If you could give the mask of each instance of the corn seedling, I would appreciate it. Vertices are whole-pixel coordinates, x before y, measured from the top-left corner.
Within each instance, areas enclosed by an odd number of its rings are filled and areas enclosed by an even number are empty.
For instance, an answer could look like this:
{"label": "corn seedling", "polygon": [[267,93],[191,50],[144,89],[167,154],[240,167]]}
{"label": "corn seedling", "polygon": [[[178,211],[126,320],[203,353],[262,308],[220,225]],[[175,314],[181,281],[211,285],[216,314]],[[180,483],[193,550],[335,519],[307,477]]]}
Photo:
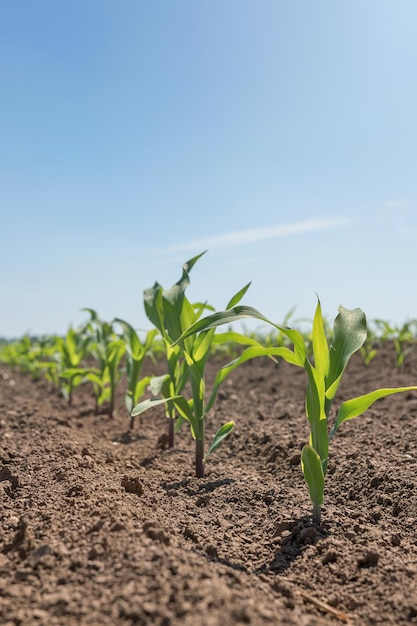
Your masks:
{"label": "corn seedling", "polygon": [[[199,318],[205,309],[213,309],[206,304],[198,303],[191,306],[185,295],[185,290],[190,285],[189,273],[204,252],[188,261],[184,266],[181,278],[169,289],[165,289],[156,281],[153,287],[145,290],[143,295],[145,312],[148,318],[159,332],[163,341],[168,373],[164,376],[156,377],[152,380],[151,391],[156,395],[161,394],[164,399],[180,395],[188,380],[189,373],[187,363],[179,345],[173,345],[184,329],[183,325],[187,320],[187,310],[192,309],[194,315],[193,319]],[[165,404],[168,421],[168,446],[173,448],[176,433],[183,423],[183,418],[177,411],[175,404],[168,399]],[[136,414],[131,413],[131,428]]]}
{"label": "corn seedling", "polygon": [[400,327],[390,325],[387,321],[380,319],[376,319],[375,323],[381,331],[382,340],[387,341],[392,340],[395,350],[395,357],[396,365],[399,369],[403,364],[405,359],[412,351],[414,349],[415,335],[412,329],[415,325],[415,321],[406,322]]}
{"label": "corn seedling", "polygon": [[84,330],[84,332],[88,339],[89,353],[97,361],[98,367],[79,368],[78,373],[84,382],[88,381],[92,383],[96,399],[96,412],[98,412],[98,407],[106,403],[109,417],[112,418],[114,414],[116,392],[117,386],[121,378],[121,372],[120,365],[126,349],[124,341],[117,336],[113,330],[113,324],[103,321],[93,309],[88,308],[83,310],[89,311],[91,318]]}
{"label": "corn seedling", "polygon": [[61,391],[69,406],[72,404],[72,400],[73,390],[78,386],[84,382],[83,370],[81,367],[82,362],[86,356],[89,342],[89,337],[82,332],[78,332],[74,329],[71,326],[63,338],[58,337],[56,346],[58,351],[57,357],[60,368],[59,377],[60,381]]}
{"label": "corn seedling", "polygon": [[[128,413],[130,415],[134,407],[139,402],[151,380],[150,376],[141,377],[142,368],[146,357],[151,354],[155,337],[158,333],[158,330],[154,329],[148,332],[143,343],[141,341],[135,329],[125,321],[117,318],[113,321],[122,327],[122,338],[125,344],[126,350],[126,371],[128,387],[125,396],[125,402]],[[133,418],[131,418],[131,428],[133,428]]]}
{"label": "corn seedling", "polygon": [[375,324],[371,322],[367,324],[367,336],[365,341],[360,348],[360,353],[365,364],[365,365],[369,365],[376,356],[378,351],[378,347],[380,343],[380,338],[375,328]]}
{"label": "corn seedling", "polygon": [[[397,393],[417,390],[417,386],[379,389],[359,397],[343,402],[338,409],[334,425],[329,433],[328,420],[330,411],[344,372],[350,358],[365,342],[367,332],[365,315],[360,309],[348,310],[339,306],[339,312],[334,322],[332,343],[329,347],[326,337],[320,302],[318,302],[313,322],[312,340],[313,363],[308,356],[308,347],[305,340],[299,331],[273,324],[287,336],[293,344],[293,350],[285,347],[274,349],[274,354],[295,365],[305,369],[308,380],[305,406],[310,428],[310,441],[302,448],[301,461],[303,475],[308,486],[313,507],[313,521],[317,524],[321,524],[321,510],[324,498],[325,477],[327,472],[329,443],[342,423],[364,413],[376,400]],[[243,318],[253,317],[272,324],[268,319],[252,307],[238,306],[228,311],[220,312],[202,319],[190,327],[183,336],[184,341],[195,333],[202,334],[223,323],[229,323],[231,316]]]}
{"label": "corn seedling", "polygon": [[100,384],[102,391],[98,401],[101,404],[107,401],[109,418],[113,418],[114,413],[116,392],[117,386],[121,378],[120,364],[122,359],[125,354],[126,348],[124,341],[116,336],[113,331],[113,327],[112,323],[103,322],[91,308],[89,310],[92,316],[90,323],[95,330],[95,339],[93,352],[98,359],[100,366]]}
{"label": "corn seedling", "polygon": [[[223,368],[217,373],[213,390],[207,402],[206,397],[205,366],[215,340],[215,329],[209,329],[197,334],[190,334],[185,338],[184,333],[192,325],[198,322],[202,307],[194,307],[185,296],[185,290],[189,283],[189,272],[201,254],[184,264],[182,278],[169,290],[163,291],[158,284],[151,290],[145,291],[145,304],[150,317],[167,341],[174,341],[167,349],[168,359],[172,357],[172,363],[176,366],[182,357],[185,362],[184,379],[181,384],[185,381],[185,376],[189,376],[191,391],[191,399],[187,400],[182,393],[166,395],[174,386],[170,374],[167,379],[162,377],[150,382],[154,392],[163,391],[163,397],[150,399],[140,403],[133,409],[132,416],[138,415],[152,407],[169,403],[190,426],[192,436],[195,441],[195,471],[197,477],[204,477],[204,464],[207,459],[220,445],[233,428],[234,422],[228,422],[222,425],[215,435],[206,454],[205,451],[205,440],[206,418],[215,401],[219,387],[226,377],[239,364],[230,365],[227,371]],[[243,345],[259,346],[257,341],[232,331],[228,331],[216,339],[216,343],[232,342]],[[233,297],[226,308],[231,308],[239,302],[249,287],[249,283]],[[165,390],[160,385],[161,381],[170,383]],[[230,323],[234,321],[231,315]]]}

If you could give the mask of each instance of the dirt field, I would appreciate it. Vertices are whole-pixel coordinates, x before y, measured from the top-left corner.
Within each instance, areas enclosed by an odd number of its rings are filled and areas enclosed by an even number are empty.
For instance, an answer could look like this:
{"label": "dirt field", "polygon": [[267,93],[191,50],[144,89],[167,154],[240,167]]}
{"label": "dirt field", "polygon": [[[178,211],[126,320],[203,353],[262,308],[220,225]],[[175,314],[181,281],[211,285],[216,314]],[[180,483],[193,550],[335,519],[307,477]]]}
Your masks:
{"label": "dirt field", "polygon": [[[206,479],[193,477],[193,443],[186,427],[178,435],[176,449],[163,449],[167,420],[158,408],[139,419],[132,435],[128,434],[128,421],[121,394],[115,419],[93,415],[94,400],[87,386],[76,390],[72,409],[44,382],[35,382],[0,366],[0,511],[2,531],[0,545],[0,623],[4,626],[114,626],[130,624],[168,626],[227,626],[233,624],[311,626],[349,623],[359,626],[417,624],[417,393],[403,394],[379,401],[363,416],[342,425],[331,445],[322,528],[315,528],[310,521],[311,506],[300,468],[300,448],[309,439],[304,409],[305,373],[292,366],[260,359],[240,367],[225,384],[209,417],[208,437],[225,421],[236,419],[236,430],[208,463]],[[417,384],[417,351],[411,354],[400,372],[395,368],[393,351],[387,346],[368,367],[356,354],[348,367],[337,401],[382,387]]]}

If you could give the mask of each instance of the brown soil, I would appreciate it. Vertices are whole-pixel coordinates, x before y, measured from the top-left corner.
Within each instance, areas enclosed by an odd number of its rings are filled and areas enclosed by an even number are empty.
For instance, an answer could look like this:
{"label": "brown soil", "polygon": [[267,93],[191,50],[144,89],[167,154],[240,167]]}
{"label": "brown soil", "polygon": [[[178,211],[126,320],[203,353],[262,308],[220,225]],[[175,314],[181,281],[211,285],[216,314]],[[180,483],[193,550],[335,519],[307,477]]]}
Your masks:
{"label": "brown soil", "polygon": [[[144,625],[225,626],[233,624],[311,626],[330,624],[417,624],[417,393],[400,394],[380,401],[363,416],[343,425],[332,443],[322,528],[314,527],[310,520],[311,505],[300,467],[300,449],[309,436],[304,410],[305,372],[284,363],[257,360],[240,367],[225,384],[209,417],[208,437],[224,421],[236,419],[236,430],[208,463],[206,479],[193,477],[193,443],[186,427],[178,434],[176,449],[164,449],[165,416],[158,408],[142,417],[130,436],[122,396],[115,419],[94,415],[92,395],[87,387],[76,389],[73,408],[43,381],[35,382],[2,366],[0,370],[0,474],[2,531],[0,545],[0,621],[1,625],[90,626]],[[416,384],[417,352],[412,353],[400,371],[395,368],[393,351],[389,345],[366,367],[357,354],[350,363],[337,400],[383,387]]]}

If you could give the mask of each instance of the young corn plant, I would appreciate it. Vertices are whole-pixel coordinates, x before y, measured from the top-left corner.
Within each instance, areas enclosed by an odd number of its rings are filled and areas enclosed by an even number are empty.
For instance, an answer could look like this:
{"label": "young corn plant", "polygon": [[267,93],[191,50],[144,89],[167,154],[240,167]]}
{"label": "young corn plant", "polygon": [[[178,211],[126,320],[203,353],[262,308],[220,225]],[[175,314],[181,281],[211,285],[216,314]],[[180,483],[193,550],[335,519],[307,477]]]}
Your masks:
{"label": "young corn plant", "polygon": [[[156,281],[152,288],[145,289],[143,296],[145,312],[147,316],[161,336],[163,341],[168,373],[159,377],[153,377],[150,387],[153,394],[166,398],[166,415],[168,419],[168,447],[174,447],[175,435],[184,421],[173,402],[167,399],[181,394],[189,378],[188,366],[183,353],[179,345],[173,345],[181,334],[187,321],[187,311],[192,308],[194,312],[193,320],[199,318],[205,309],[214,310],[206,304],[199,303],[191,305],[185,297],[185,290],[190,285],[189,273],[195,264],[204,253],[192,258],[184,264],[181,278],[169,289],[165,289]],[[131,428],[133,428],[135,413],[131,412]]]}
{"label": "young corn plant", "polygon": [[103,322],[91,309],[92,318],[91,322],[95,328],[95,351],[100,363],[100,385],[102,390],[98,402],[101,404],[106,401],[108,405],[108,415],[111,420],[114,416],[116,393],[117,387],[121,377],[121,361],[125,354],[126,348],[125,342],[114,334],[112,323]]}
{"label": "young corn plant", "polygon": [[376,331],[374,323],[367,323],[367,336],[365,341],[360,348],[360,353],[362,357],[363,361],[365,365],[369,365],[376,356],[378,352],[378,348],[380,343],[380,337]]}
{"label": "young corn plant", "polygon": [[93,309],[85,308],[90,314],[91,318],[83,330],[83,334],[86,338],[88,347],[88,354],[96,360],[98,367],[74,367],[67,372],[80,377],[82,382],[92,382],[96,400],[96,413],[100,412],[99,407],[105,404],[109,418],[113,418],[115,406],[116,390],[121,377],[121,362],[126,350],[125,342],[115,334],[112,323],[104,322]]}
{"label": "young corn plant", "polygon": [[[29,374],[33,380],[37,380],[42,374],[51,382],[58,369],[58,364],[54,359],[56,338],[46,338],[48,337],[33,338],[26,335],[19,340],[7,343],[3,347],[0,353],[0,362],[5,362],[12,368],[18,367],[21,372]],[[54,382],[59,383],[58,377],[55,375]]]}
{"label": "young corn plant", "polygon": [[[151,355],[155,338],[158,333],[157,328],[147,332],[144,342],[141,341],[137,332],[131,325],[122,319],[117,318],[113,321],[122,327],[122,338],[125,344],[126,352],[126,371],[128,387],[125,396],[125,403],[129,416],[133,409],[139,402],[151,380],[150,376],[141,377],[142,370],[144,362],[147,356]],[[133,428],[133,419],[132,417],[130,427]]]}
{"label": "young corn plant", "polygon": [[[205,452],[205,435],[207,414],[214,404],[219,386],[234,368],[232,365],[224,376],[223,368],[218,373],[210,398],[206,399],[205,367],[214,343],[219,344],[219,339],[215,337],[215,329],[209,329],[197,334],[190,335],[184,338],[184,332],[198,321],[203,305],[197,306],[191,304],[185,295],[185,290],[189,283],[189,272],[201,254],[184,264],[182,277],[171,289],[164,291],[157,283],[153,289],[145,291],[145,306],[149,317],[160,331],[167,344],[167,353],[169,372],[168,377],[161,377],[151,382],[154,392],[161,391],[164,397],[145,400],[137,405],[132,412],[133,417],[142,413],[152,407],[163,404],[167,405],[169,412],[173,408],[177,411],[181,419],[188,422],[195,445],[195,474],[200,478],[205,476],[205,461],[220,445],[233,428],[234,422],[230,421],[222,425],[216,433],[209,448]],[[223,342],[234,342],[242,345],[259,346],[258,341],[230,331],[223,335]],[[233,297],[226,308],[231,308],[239,302],[248,289],[249,283]],[[178,393],[178,388],[183,388],[188,377],[191,389],[191,398],[187,399],[182,393]],[[176,370],[181,362],[185,363],[185,369]]]}
{"label": "young corn plant", "polygon": [[74,389],[84,382],[82,363],[86,356],[90,338],[82,331],[78,331],[70,327],[64,338],[58,338],[56,346],[57,350],[57,359],[61,368],[59,374],[61,391],[69,406],[71,406]]}
{"label": "young corn plant", "polygon": [[395,350],[395,359],[397,368],[401,368],[406,357],[413,351],[415,344],[415,333],[412,329],[415,325],[415,321],[409,321],[404,323],[401,327],[391,326],[387,321],[380,319],[376,319],[375,323],[381,330],[381,339],[386,341],[391,340],[393,343]]}
{"label": "young corn plant", "polygon": [[[310,441],[302,448],[301,461],[303,475],[308,486],[313,508],[313,522],[318,525],[321,523],[321,511],[324,499],[324,491],[329,452],[329,443],[343,422],[361,415],[379,399],[397,393],[417,390],[417,386],[378,389],[367,394],[345,401],[339,406],[333,427],[329,429],[328,420],[335,396],[350,358],[363,344],[366,338],[367,331],[365,314],[359,309],[349,310],[339,306],[339,312],[334,322],[332,342],[329,346],[326,336],[320,301],[318,302],[313,322],[313,329],[311,339],[313,356],[309,357],[308,344],[299,331],[273,324],[287,336],[293,344],[293,350],[285,347],[275,349],[272,353],[297,366],[304,368],[307,378],[305,408],[310,427]],[[253,307],[238,306],[228,311],[220,312],[202,319],[190,327],[183,335],[183,341],[196,333],[208,332],[218,325],[229,322],[232,315],[238,318],[252,317],[272,323]]]}

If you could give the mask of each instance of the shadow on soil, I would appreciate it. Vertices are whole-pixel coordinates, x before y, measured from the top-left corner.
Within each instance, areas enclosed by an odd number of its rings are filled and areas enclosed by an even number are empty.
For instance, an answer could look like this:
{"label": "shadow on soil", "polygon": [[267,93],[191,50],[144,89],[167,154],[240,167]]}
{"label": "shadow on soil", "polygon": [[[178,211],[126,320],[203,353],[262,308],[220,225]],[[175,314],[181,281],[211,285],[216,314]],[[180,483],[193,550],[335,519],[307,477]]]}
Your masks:
{"label": "shadow on soil", "polygon": [[298,556],[310,545],[315,545],[321,540],[328,536],[329,532],[326,525],[318,526],[312,523],[310,517],[304,517],[299,519],[291,521],[284,521],[279,524],[276,529],[272,541],[277,547],[272,563],[264,569],[278,573],[285,571]]}
{"label": "shadow on soil", "polygon": [[193,483],[192,479],[188,478],[172,483],[163,482],[161,485],[169,496],[178,496],[179,494],[178,489],[184,489],[188,495],[194,496],[212,492],[218,488],[225,485],[230,484],[235,482],[235,480],[229,478],[212,481],[201,484],[196,488]]}
{"label": "shadow on soil", "polygon": [[113,438],[113,442],[115,442],[127,445],[137,441],[141,441],[146,439],[147,438],[143,435],[129,431],[126,431]]}

